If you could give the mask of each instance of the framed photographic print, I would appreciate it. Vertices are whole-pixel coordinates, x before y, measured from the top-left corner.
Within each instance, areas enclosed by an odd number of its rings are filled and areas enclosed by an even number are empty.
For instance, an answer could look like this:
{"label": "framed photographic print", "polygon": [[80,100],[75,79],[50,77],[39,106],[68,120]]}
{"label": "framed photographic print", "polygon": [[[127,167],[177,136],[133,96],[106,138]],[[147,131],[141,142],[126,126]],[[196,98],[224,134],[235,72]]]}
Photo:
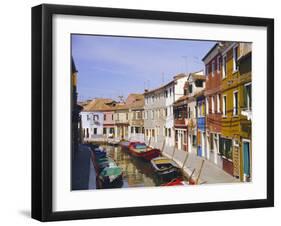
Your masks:
{"label": "framed photographic print", "polygon": [[210,15],[169,12],[43,4],[32,8],[32,217],[41,221],[46,221],[127,216],[246,208],[269,207],[274,206],[274,19]]}

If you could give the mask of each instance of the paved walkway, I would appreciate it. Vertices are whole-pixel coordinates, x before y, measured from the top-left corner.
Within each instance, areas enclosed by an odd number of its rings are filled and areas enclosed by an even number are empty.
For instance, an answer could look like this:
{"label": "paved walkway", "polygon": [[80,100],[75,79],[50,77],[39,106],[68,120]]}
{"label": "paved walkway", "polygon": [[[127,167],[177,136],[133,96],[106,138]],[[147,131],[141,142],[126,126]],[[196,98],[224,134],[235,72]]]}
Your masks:
{"label": "paved walkway", "polygon": [[[172,159],[182,168],[184,173],[186,176],[190,176],[192,173],[195,168],[195,170],[192,176],[192,177],[195,181],[198,177],[198,176],[202,163],[203,159],[205,161],[204,162],[199,180],[199,183],[228,183],[239,182],[239,180],[234,177],[230,175],[213,163],[199,156],[198,156],[194,153],[188,153],[184,151],[180,150],[176,150],[172,147],[165,146],[164,150],[162,154],[167,157]],[[162,144],[151,144],[154,146],[160,149],[162,148]]]}
{"label": "paved walkway", "polygon": [[[73,162],[72,171],[72,190],[85,190],[89,189],[89,181],[91,169],[91,151],[88,145],[79,145],[79,151],[75,154]],[[91,187],[92,185],[92,180],[91,182]]]}

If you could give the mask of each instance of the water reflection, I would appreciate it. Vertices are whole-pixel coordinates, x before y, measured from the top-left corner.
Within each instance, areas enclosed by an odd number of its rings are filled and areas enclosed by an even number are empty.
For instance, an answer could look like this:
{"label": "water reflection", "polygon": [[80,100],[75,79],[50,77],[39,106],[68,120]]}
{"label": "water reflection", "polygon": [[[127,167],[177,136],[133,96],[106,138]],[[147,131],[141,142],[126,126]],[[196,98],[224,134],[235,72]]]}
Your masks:
{"label": "water reflection", "polygon": [[122,168],[123,172],[123,187],[131,187],[158,186],[165,182],[163,181],[162,181],[155,175],[152,167],[151,166],[150,162],[144,161],[140,159],[136,158],[132,156],[127,152],[121,149],[121,147],[107,146],[103,146],[106,150],[108,154],[108,156],[112,157],[116,162],[118,166]]}

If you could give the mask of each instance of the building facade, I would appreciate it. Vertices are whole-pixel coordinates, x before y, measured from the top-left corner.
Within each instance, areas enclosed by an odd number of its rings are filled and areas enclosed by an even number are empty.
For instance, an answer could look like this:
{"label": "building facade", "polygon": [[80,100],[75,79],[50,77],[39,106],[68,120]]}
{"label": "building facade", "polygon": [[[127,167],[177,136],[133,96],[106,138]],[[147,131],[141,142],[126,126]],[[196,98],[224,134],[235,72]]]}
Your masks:
{"label": "building facade", "polygon": [[79,106],[77,102],[77,95],[78,97],[77,90],[77,78],[78,72],[75,65],[73,58],[71,58],[71,71],[72,91],[72,101],[71,105],[72,109],[72,122],[71,126],[72,132],[72,158],[74,158],[75,152],[76,154],[78,150],[78,146],[80,139],[80,135],[79,137],[80,131],[80,127],[79,129],[80,122],[80,118],[79,114],[82,109],[83,108]]}
{"label": "building facade", "polygon": [[176,101],[175,102],[173,106],[174,110],[174,120],[175,138],[174,136],[175,142],[175,147],[179,150],[188,151],[188,146],[191,144],[188,144],[188,135],[187,116],[187,101],[188,97],[185,95],[181,97]]}
{"label": "building facade", "polygon": [[185,92],[188,98],[187,99],[187,114],[188,136],[188,147],[188,151],[192,153],[197,153],[197,143],[198,145],[197,138],[197,104],[196,95],[201,92],[205,89],[205,76],[202,70],[198,72],[190,73],[188,77],[188,79],[185,85]]}
{"label": "building facade", "polygon": [[105,98],[97,98],[87,102],[83,108],[80,114],[81,120],[81,124],[84,142],[93,142],[97,141],[98,142],[103,140],[112,136],[114,132],[114,127],[115,123],[112,117],[113,113],[113,109],[115,108],[116,102],[111,99]]}
{"label": "building facade", "polygon": [[219,143],[221,136],[221,119],[222,115],[221,102],[221,95],[222,73],[222,57],[221,52],[223,48],[223,43],[216,43],[210,51],[206,54],[202,60],[205,64],[206,84],[205,94],[206,98],[206,158],[221,168],[222,168],[222,158],[220,155],[219,147]]}
{"label": "building facade", "polygon": [[92,111],[83,111],[79,114],[81,114],[81,119],[83,131],[83,134],[84,142],[98,141],[103,138],[103,114],[102,112]]}
{"label": "building facade", "polygon": [[114,114],[115,128],[115,137],[121,140],[125,140],[129,139],[129,110],[128,106],[124,103],[125,104],[120,104],[116,106]]}
{"label": "building facade", "polygon": [[114,138],[115,136],[115,126],[114,115],[114,111],[110,110],[106,111],[104,111],[103,114],[104,119],[103,122],[103,135],[107,138]]}
{"label": "building facade", "polygon": [[130,140],[144,141],[144,95],[142,94],[135,94],[135,100],[130,103],[129,106],[129,114],[130,136]]}
{"label": "building facade", "polygon": [[220,152],[223,157],[223,169],[232,175],[240,179],[241,181],[246,180],[251,180],[251,99],[251,44],[243,43],[245,44],[232,42],[223,49],[222,56],[222,131],[222,135],[220,145]]}
{"label": "building facade", "polygon": [[205,107],[205,99],[204,90],[196,94],[196,100],[197,118],[197,155],[208,159],[208,156],[206,146],[206,132]]}
{"label": "building facade", "polygon": [[148,144],[151,143],[155,145],[157,145],[157,143],[163,143],[165,139],[165,135],[169,136],[170,135],[171,137],[171,131],[165,130],[166,117],[167,113],[166,111],[165,96],[165,86],[149,91],[147,89],[144,94],[144,124],[145,140]]}
{"label": "building facade", "polygon": [[166,138],[165,143],[167,146],[171,147],[175,145],[175,139],[174,141],[175,136],[174,121],[174,113],[173,106],[174,102],[184,95],[184,87],[185,83],[187,80],[187,76],[184,74],[179,74],[175,76],[174,75],[173,81],[165,85],[165,105],[166,111],[165,109],[166,114],[165,131]]}

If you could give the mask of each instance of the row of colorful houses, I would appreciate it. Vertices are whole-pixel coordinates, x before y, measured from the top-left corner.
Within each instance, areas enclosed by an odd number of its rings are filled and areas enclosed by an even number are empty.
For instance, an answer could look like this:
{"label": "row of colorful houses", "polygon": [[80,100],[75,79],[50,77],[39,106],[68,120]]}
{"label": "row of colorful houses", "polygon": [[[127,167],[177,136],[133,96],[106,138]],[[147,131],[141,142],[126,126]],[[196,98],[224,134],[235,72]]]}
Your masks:
{"label": "row of colorful houses", "polygon": [[143,118],[144,99],[142,94],[130,94],[124,102],[117,102],[111,99],[103,98],[97,98],[90,101],[85,104],[81,113],[81,132],[84,142],[93,141],[101,141],[108,138],[116,138],[121,140],[126,139],[135,139],[144,140],[143,126],[144,123]]}
{"label": "row of colorful houses", "polygon": [[177,150],[195,154],[210,161],[218,167],[242,181],[251,181],[251,162],[252,157],[251,146],[251,122],[252,118],[251,103],[251,43],[217,42],[203,58],[205,70],[187,74],[181,74],[174,76],[171,82],[151,90],[147,90],[142,94],[130,94],[125,102],[119,102],[109,99],[94,99],[85,105],[81,114],[81,127],[84,141],[89,141],[104,138],[114,137],[120,139],[131,139],[144,141],[161,146],[173,147]]}

